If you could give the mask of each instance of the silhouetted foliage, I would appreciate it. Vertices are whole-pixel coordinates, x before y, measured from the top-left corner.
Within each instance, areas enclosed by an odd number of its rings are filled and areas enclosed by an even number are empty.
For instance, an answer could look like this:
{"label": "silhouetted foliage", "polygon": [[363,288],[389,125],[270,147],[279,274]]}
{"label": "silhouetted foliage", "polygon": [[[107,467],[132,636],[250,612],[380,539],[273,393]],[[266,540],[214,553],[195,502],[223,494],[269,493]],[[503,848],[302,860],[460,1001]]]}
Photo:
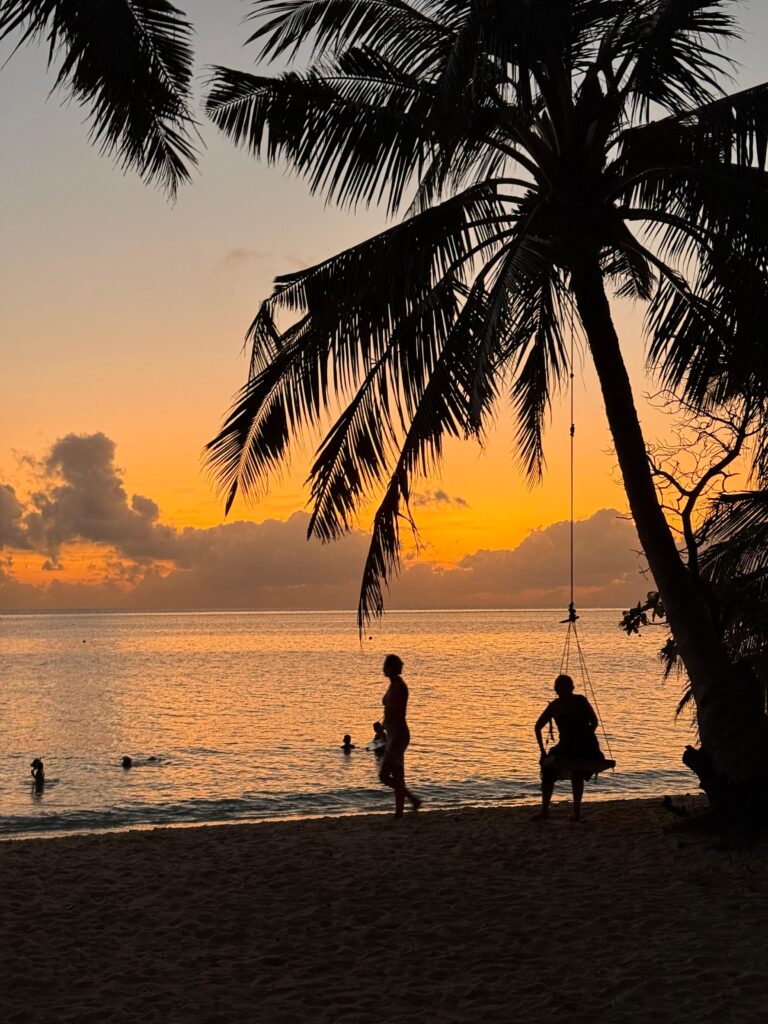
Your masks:
{"label": "silhouetted foliage", "polygon": [[90,138],[104,154],[113,155],[121,167],[136,170],[146,181],[156,183],[174,197],[179,185],[189,179],[191,165],[196,164],[194,119],[190,111],[192,63],[192,28],[183,13],[166,0],[0,0],[0,38],[18,36],[20,44],[38,40],[46,44],[49,64],[57,66],[55,87],[60,87],[89,111]]}

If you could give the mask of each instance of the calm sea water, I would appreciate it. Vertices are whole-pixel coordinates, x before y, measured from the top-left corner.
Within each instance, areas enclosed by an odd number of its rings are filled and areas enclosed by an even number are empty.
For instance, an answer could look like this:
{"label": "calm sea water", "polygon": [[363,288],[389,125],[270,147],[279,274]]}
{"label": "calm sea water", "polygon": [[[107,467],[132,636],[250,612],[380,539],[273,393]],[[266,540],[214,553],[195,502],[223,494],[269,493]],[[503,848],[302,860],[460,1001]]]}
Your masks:
{"label": "calm sea water", "polygon": [[[552,681],[559,668],[565,628],[557,611],[390,612],[361,648],[353,615],[346,613],[233,613],[0,615],[0,836],[216,821],[251,820],[390,810],[392,795],[377,782],[376,757],[364,750],[381,710],[383,656],[391,650],[402,656],[411,693],[409,711],[412,739],[407,758],[407,778],[429,807],[532,802],[538,793],[537,749],[531,726],[551,696]],[[618,768],[587,787],[587,799],[683,792],[693,789],[692,778],[680,765],[680,752],[692,736],[689,721],[673,720],[679,684],[662,686],[656,654],[659,636],[628,638],[618,630],[616,610],[588,610],[579,622],[581,639],[602,718]],[[35,794],[28,769],[33,757],[43,757],[48,781],[42,794]],[[339,749],[345,731],[358,747],[347,757]],[[119,761],[125,753],[141,764],[123,772]],[[578,690],[587,688],[574,672]]]}

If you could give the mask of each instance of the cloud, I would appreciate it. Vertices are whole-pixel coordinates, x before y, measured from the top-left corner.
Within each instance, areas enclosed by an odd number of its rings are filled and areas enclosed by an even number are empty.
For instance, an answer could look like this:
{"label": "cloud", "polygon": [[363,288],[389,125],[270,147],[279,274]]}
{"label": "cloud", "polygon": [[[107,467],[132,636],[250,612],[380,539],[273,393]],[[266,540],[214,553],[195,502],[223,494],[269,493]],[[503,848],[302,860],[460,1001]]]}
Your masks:
{"label": "cloud", "polygon": [[[330,546],[306,539],[309,516],[297,511],[286,521],[232,522],[205,529],[175,527],[161,523],[159,505],[148,496],[128,495],[115,460],[115,443],[103,433],[62,437],[36,465],[37,487],[25,506],[10,485],[0,485],[0,549],[38,551],[42,567],[51,577],[47,585],[32,585],[14,577],[10,560],[0,563],[0,608],[140,608],[155,609],[254,608],[258,609],[355,608],[370,537],[356,530]],[[512,550],[475,550],[450,568],[425,561],[408,562],[389,592],[388,607],[565,607],[567,603],[569,523],[563,522],[536,530]],[[575,524],[576,603],[586,606],[629,606],[648,588],[635,550],[639,547],[633,525],[609,509]],[[70,583],[60,574],[71,546],[84,543],[103,547],[101,578],[90,583]],[[455,506],[464,501],[438,490],[425,497],[439,506]]]}
{"label": "cloud", "polygon": [[[569,522],[559,522],[532,532],[512,550],[481,550],[464,556],[455,567],[447,568],[424,562],[411,566],[395,588],[396,601],[402,607],[434,607],[436,602],[441,607],[566,607],[569,599]],[[641,574],[644,564],[636,553],[639,542],[633,525],[614,510],[601,510],[589,518],[576,523],[574,531],[575,591],[577,605],[613,607],[635,602],[647,587]]]}
{"label": "cloud", "polygon": [[236,247],[229,250],[219,262],[218,267],[224,271],[238,271],[265,260],[278,261],[283,264],[289,264],[299,269],[306,269],[307,263],[295,255],[288,253],[263,252],[245,247]]}
{"label": "cloud", "polygon": [[0,484],[0,549],[5,547],[20,549],[29,547],[29,543],[26,537],[22,524],[22,520],[24,512],[24,507],[17,497],[14,488],[6,484]]}
{"label": "cloud", "polygon": [[32,509],[24,515],[21,524],[27,546],[46,554],[51,568],[59,568],[61,546],[74,542],[88,542],[112,546],[120,555],[133,559],[174,559],[178,535],[174,528],[158,524],[159,508],[153,500],[140,495],[133,495],[129,502],[120,472],[114,463],[115,443],[102,433],[87,435],[70,434],[58,440],[37,466],[41,487],[31,495]]}
{"label": "cloud", "polygon": [[219,266],[225,270],[237,270],[241,268],[270,257],[269,253],[256,251],[245,247],[237,247],[229,250],[221,260]]}
{"label": "cloud", "polygon": [[131,596],[130,601],[136,607],[242,608],[247,607],[300,609],[309,607],[322,608],[354,607],[369,542],[367,536],[357,531],[330,545],[307,539],[308,515],[298,511],[286,521],[234,522],[206,529],[186,528],[179,536],[176,568],[167,575],[147,574]]}
{"label": "cloud", "polygon": [[470,508],[468,502],[463,498],[459,496],[453,497],[449,495],[442,489],[438,489],[432,492],[420,493],[413,494],[413,505],[418,507],[431,506],[453,506],[459,508]]}

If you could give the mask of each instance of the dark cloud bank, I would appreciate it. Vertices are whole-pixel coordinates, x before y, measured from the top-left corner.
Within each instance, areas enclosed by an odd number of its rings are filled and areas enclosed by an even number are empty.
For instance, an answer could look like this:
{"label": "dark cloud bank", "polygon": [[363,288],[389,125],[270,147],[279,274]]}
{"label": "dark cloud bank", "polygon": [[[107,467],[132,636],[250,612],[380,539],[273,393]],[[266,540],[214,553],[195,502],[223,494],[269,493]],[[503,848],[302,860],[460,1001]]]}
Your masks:
{"label": "dark cloud bank", "polygon": [[[362,569],[369,537],[358,530],[331,546],[306,540],[307,513],[297,512],[287,521],[233,522],[205,529],[176,528],[160,522],[158,505],[149,497],[127,494],[115,460],[115,444],[103,434],[62,437],[34,467],[39,486],[24,503],[9,484],[0,485],[0,610],[99,608],[156,609],[257,608],[272,609],[355,608]],[[563,607],[567,602],[568,523],[560,522],[533,532],[513,550],[482,550],[464,557],[456,566],[447,568],[428,562],[411,563],[394,583],[389,600],[390,607]],[[633,526],[613,510],[603,510],[576,524],[577,603],[586,606],[628,606],[647,589],[636,552],[639,545]],[[108,556],[101,580],[86,584],[71,584],[56,578],[69,546],[80,543],[102,545]],[[35,552],[51,576],[46,587],[21,582],[13,574],[13,551]],[[428,499],[462,508],[466,503],[437,491]]]}

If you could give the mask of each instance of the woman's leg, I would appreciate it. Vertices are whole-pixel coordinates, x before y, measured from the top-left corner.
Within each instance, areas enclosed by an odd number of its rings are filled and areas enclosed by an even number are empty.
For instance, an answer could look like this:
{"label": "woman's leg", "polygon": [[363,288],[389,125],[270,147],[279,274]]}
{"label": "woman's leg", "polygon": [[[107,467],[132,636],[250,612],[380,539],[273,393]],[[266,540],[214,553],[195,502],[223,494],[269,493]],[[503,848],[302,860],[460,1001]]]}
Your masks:
{"label": "woman's leg", "polygon": [[404,802],[407,791],[405,786],[404,775],[404,767],[401,765],[393,766],[392,775],[393,780],[392,784],[395,791],[395,817],[402,817],[404,809]]}
{"label": "woman's leg", "polygon": [[422,803],[422,799],[415,794],[409,789],[406,786],[404,789],[404,794],[410,802],[415,811],[420,807]]}
{"label": "woman's leg", "polygon": [[395,785],[394,778],[394,772],[390,758],[385,754],[382,760],[379,775],[380,781],[385,785],[393,789]]}
{"label": "woman's leg", "polygon": [[580,820],[580,812],[584,788],[584,777],[575,771],[572,777],[573,809],[573,819],[577,821]]}

